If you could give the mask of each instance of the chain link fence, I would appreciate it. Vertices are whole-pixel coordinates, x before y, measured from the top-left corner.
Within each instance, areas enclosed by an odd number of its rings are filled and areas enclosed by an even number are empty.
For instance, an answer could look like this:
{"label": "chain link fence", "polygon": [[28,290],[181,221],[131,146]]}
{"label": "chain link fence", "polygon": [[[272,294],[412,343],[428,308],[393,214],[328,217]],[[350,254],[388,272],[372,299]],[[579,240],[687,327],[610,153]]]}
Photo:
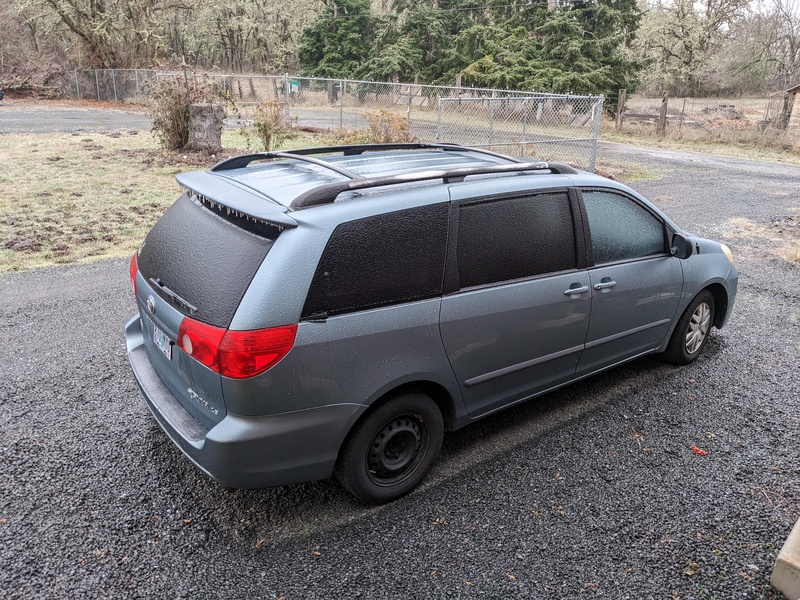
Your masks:
{"label": "chain link fence", "polygon": [[603,102],[603,96],[572,96],[540,94],[527,97],[473,98],[439,98],[437,140],[496,148],[503,152],[578,165],[590,171],[594,170]]}
{"label": "chain link fence", "polygon": [[285,103],[290,119],[305,128],[320,130],[357,130],[368,126],[364,114],[386,109],[408,118],[411,133],[420,141],[455,143],[496,149],[500,151],[539,159],[566,162],[590,171],[594,170],[604,96],[578,96],[545,94],[489,89],[282,76],[196,74],[134,69],[105,69],[66,73],[61,87],[67,97],[105,101],[147,104],[151,101],[153,84],[161,78],[178,76],[205,78],[219,90],[220,96],[236,107],[241,122],[247,123],[256,105],[269,100]]}

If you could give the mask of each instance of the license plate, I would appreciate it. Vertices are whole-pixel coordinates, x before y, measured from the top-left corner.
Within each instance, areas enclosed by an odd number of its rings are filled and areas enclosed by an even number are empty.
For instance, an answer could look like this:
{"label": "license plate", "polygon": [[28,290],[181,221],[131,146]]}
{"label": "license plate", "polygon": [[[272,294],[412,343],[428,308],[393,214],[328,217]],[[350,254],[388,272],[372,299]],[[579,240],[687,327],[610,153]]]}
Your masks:
{"label": "license plate", "polygon": [[169,360],[171,360],[172,343],[165,333],[153,322],[153,340],[156,345]]}

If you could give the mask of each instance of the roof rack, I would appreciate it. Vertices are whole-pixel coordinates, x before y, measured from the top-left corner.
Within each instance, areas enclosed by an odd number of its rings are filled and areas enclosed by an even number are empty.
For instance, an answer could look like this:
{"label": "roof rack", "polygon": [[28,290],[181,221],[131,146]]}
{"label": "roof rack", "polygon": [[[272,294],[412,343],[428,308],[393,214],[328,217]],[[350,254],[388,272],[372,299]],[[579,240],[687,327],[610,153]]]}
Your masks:
{"label": "roof rack", "polygon": [[535,162],[524,162],[504,157],[515,161],[505,164],[477,167],[464,167],[446,170],[428,171],[373,178],[362,178],[349,181],[330,183],[308,191],[297,197],[289,206],[293,209],[301,209],[334,202],[337,196],[344,192],[405,183],[420,182],[429,180],[442,179],[446,183],[463,181],[466,176],[479,175],[522,172],[529,171],[545,171],[555,174],[578,174],[575,169],[565,164],[559,163]]}
{"label": "roof rack", "polygon": [[282,158],[290,158],[300,160],[330,169],[351,179],[364,179],[360,175],[322,160],[310,158],[312,155],[333,154],[340,153],[345,156],[357,156],[367,152],[373,152],[399,150],[433,149],[447,151],[466,151],[479,153],[501,159],[511,163],[522,163],[522,160],[487,150],[453,144],[435,143],[396,143],[394,144],[371,144],[316,147],[284,151],[255,153],[233,157],[218,163],[211,168],[212,172],[243,168],[255,161]]}

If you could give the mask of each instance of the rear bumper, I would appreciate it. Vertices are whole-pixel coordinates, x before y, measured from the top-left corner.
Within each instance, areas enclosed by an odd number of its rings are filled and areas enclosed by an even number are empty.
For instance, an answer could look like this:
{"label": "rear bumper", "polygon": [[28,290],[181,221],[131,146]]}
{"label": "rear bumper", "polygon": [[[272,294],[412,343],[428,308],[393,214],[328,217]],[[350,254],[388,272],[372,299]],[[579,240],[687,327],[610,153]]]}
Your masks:
{"label": "rear bumper", "polygon": [[254,417],[229,414],[211,429],[206,429],[185,410],[160,379],[152,365],[143,344],[137,315],[127,323],[125,331],[129,359],[136,381],[149,408],[166,434],[198,468],[225,486],[233,488],[261,488],[326,478],[331,475],[342,443],[347,433],[366,407],[353,404],[334,405],[266,416]]}

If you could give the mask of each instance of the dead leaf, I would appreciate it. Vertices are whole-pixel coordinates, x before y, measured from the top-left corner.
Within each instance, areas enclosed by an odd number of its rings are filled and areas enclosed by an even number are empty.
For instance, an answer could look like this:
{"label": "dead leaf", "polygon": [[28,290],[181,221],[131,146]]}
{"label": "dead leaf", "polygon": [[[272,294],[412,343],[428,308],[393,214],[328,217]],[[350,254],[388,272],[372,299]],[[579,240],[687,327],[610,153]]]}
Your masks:
{"label": "dead leaf", "polygon": [[634,429],[632,428],[631,430],[633,439],[637,442],[640,448],[641,448],[643,437],[643,435],[638,432]]}
{"label": "dead leaf", "polygon": [[690,448],[693,453],[699,456],[704,456],[708,455],[708,452],[694,445],[690,447]]}

